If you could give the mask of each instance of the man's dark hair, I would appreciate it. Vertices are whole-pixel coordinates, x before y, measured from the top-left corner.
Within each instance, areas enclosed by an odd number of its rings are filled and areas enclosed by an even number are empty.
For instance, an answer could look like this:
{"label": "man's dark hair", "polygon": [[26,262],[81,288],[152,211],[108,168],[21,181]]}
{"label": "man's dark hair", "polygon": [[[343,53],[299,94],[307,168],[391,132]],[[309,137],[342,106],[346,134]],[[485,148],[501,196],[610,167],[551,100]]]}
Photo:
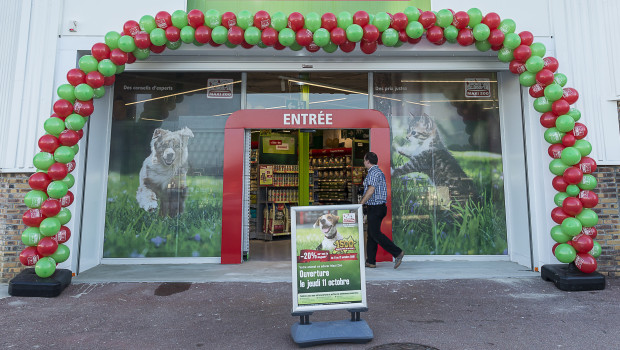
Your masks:
{"label": "man's dark hair", "polygon": [[373,152],[369,152],[365,154],[364,159],[370,162],[371,164],[376,165],[378,162],[378,156]]}

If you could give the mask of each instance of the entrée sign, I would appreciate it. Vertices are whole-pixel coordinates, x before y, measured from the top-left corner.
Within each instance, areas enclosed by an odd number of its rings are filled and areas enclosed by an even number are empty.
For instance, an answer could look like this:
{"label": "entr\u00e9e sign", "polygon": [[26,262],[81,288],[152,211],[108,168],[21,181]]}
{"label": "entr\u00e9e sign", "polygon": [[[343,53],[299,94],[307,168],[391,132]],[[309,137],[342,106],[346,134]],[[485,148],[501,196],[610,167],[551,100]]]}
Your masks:
{"label": "entr\u00e9e sign", "polygon": [[286,125],[333,125],[331,113],[321,113],[283,113],[283,124]]}

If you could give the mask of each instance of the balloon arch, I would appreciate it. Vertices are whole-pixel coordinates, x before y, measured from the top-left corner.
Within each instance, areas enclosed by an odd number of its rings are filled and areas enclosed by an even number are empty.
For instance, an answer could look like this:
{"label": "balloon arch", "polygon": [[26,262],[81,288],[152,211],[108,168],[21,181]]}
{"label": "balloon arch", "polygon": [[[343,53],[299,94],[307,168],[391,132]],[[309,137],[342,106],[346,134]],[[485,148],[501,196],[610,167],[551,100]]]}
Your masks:
{"label": "balloon arch", "polygon": [[595,241],[598,216],[592,209],[598,202],[598,196],[592,191],[598,183],[592,174],[597,168],[596,162],[588,156],[592,145],[583,138],[587,135],[587,127],[578,121],[582,114],[572,106],[580,96],[576,90],[565,86],[567,79],[565,75],[557,72],[559,62],[553,57],[545,57],[546,49],[543,44],[533,42],[533,33],[526,31],[515,33],[516,25],[512,19],[501,20],[497,13],[484,14],[477,8],[456,12],[446,9],[435,12],[409,7],[402,12],[391,14],[383,12],[372,15],[364,11],[302,15],[296,11],[287,16],[281,12],[270,14],[265,11],[220,14],[217,10],[160,12],[153,16],[145,15],[138,22],[131,20],[126,22],[121,33],[110,31],[105,36],[105,43],[93,44],[90,55],[80,57],[77,68],[69,70],[66,76],[68,81],[57,88],[58,99],[53,105],[53,113],[44,123],[45,134],[38,141],[40,152],[34,156],[33,163],[37,170],[29,179],[30,190],[23,199],[28,209],[23,215],[23,221],[28,227],[22,234],[22,241],[27,247],[20,253],[20,261],[27,266],[35,265],[36,275],[49,278],[55,271],[56,265],[67,260],[71,252],[65,244],[72,234],[65,225],[71,220],[71,213],[67,207],[73,203],[74,196],[70,189],[74,184],[75,157],[85,124],[94,110],[93,99],[104,97],[105,87],[114,84],[115,75],[123,72],[126,64],[147,59],[151,53],[162,53],[166,48],[174,50],[185,44],[250,48],[254,46],[284,49],[334,52],[339,49],[345,52],[352,52],[358,44],[364,53],[371,54],[381,45],[393,47],[420,42],[424,36],[432,44],[457,43],[463,46],[474,45],[480,51],[496,50],[499,61],[509,63],[509,71],[519,75],[520,84],[529,88],[535,110],[541,113],[540,122],[545,129],[544,138],[550,145],[548,153],[552,159],[548,168],[555,176],[551,184],[558,192],[553,199],[557,207],[551,211],[551,218],[558,224],[549,231],[554,241],[553,254],[562,263],[574,263],[582,272],[593,273],[597,266],[596,259],[601,253],[601,246]]}

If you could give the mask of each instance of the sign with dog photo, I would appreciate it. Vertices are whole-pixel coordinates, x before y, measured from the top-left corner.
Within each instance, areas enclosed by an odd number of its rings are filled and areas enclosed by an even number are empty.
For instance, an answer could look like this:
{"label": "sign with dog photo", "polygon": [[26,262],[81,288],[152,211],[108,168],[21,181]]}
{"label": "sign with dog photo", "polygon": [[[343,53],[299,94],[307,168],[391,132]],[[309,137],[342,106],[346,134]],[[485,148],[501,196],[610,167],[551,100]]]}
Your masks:
{"label": "sign with dog photo", "polygon": [[308,206],[291,208],[291,231],[293,302],[293,311],[309,311],[339,309],[357,307],[366,307],[366,290],[365,285],[363,217],[361,205],[349,205]]}

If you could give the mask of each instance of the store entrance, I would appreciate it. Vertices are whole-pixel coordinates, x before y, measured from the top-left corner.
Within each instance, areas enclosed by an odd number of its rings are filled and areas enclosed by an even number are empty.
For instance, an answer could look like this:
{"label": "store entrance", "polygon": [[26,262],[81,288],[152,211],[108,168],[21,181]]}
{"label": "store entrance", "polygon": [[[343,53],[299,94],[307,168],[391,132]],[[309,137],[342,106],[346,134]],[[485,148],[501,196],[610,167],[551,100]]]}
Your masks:
{"label": "store entrance", "polygon": [[249,166],[243,168],[250,172],[243,177],[249,178],[249,189],[245,195],[245,200],[249,202],[249,210],[243,221],[248,233],[243,256],[244,260],[261,261],[290,261],[290,239],[291,233],[290,210],[291,206],[306,205],[318,206],[323,205],[357,204],[363,193],[362,183],[365,173],[363,162],[364,154],[369,151],[369,129],[255,129],[246,131],[249,135],[246,151],[249,155]]}

